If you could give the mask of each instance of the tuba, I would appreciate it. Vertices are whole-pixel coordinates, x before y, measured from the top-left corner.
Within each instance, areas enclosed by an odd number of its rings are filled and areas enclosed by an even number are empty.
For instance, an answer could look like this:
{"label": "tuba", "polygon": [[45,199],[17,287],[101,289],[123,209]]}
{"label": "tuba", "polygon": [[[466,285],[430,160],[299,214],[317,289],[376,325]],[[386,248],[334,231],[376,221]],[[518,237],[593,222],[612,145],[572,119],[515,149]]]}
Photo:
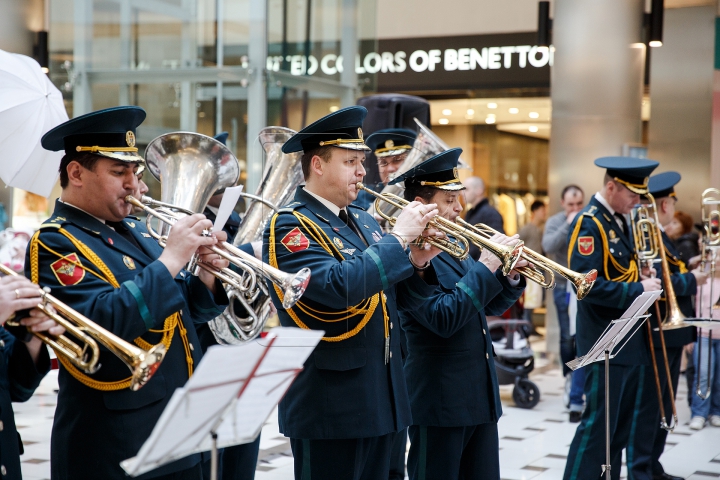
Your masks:
{"label": "tuba", "polygon": [[[418,127],[418,134],[406,159],[398,170],[391,179],[403,174],[428,159],[449,149],[448,145],[426,126],[415,117],[414,120]],[[399,183],[394,185],[386,185],[380,193],[401,197],[405,187]],[[377,208],[377,202],[371,204],[367,211],[372,215],[382,219],[381,226],[386,227],[387,220],[383,218],[383,215],[378,215]],[[395,217],[400,213],[397,207],[387,204],[382,211],[388,217]],[[469,168],[468,164],[459,158],[459,168]]]}
{"label": "tuba", "polygon": [[[258,139],[265,152],[265,167],[262,179],[254,195],[243,193],[242,195],[251,201],[233,243],[236,246],[249,243],[262,241],[263,233],[268,222],[279,206],[287,204],[292,198],[296,189],[304,180],[301,165],[301,152],[285,154],[280,150],[284,143],[297,132],[287,128],[271,126],[261,130]],[[216,340],[221,344],[240,344],[253,339],[262,331],[271,313],[271,301],[266,283],[258,282],[258,288],[247,292],[238,292],[227,289],[231,301],[229,306],[223,313],[208,324]],[[243,307],[243,311],[235,310],[236,300]]]}
{"label": "tuba", "polygon": [[[157,201],[147,197],[140,199],[128,196],[125,201],[147,212],[148,233],[163,246],[170,226],[182,216],[203,211],[211,196],[235,184],[239,177],[240,171],[238,161],[226,146],[214,139],[197,133],[175,132],[156,137],[148,146],[145,155],[149,170],[162,184],[161,200]],[[293,275],[287,274],[264,263],[227,242],[223,242],[221,247],[207,247],[229,261],[234,268],[217,269],[208,264],[198,263],[193,260],[188,267],[191,272],[201,267],[221,280],[230,298],[245,298],[256,299],[268,290],[263,278],[279,286],[285,292],[284,305],[287,309],[304,293],[310,274],[309,269],[303,269]],[[155,218],[161,223],[157,230],[150,224]],[[268,301],[265,308],[269,309]]]}

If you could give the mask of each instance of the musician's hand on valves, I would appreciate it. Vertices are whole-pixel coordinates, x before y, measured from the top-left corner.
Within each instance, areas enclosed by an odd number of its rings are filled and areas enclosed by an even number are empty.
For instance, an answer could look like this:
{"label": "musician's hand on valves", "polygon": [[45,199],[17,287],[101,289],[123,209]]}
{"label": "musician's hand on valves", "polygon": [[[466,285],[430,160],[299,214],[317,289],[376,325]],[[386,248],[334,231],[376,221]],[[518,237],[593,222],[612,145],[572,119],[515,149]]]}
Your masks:
{"label": "musician's hand on valves", "polygon": [[709,271],[703,271],[699,268],[696,269],[691,271],[696,280],[697,287],[706,284],[709,278]]}
{"label": "musician's hand on valves", "polygon": [[405,207],[397,218],[391,234],[400,236],[405,244],[411,242],[423,233],[427,225],[438,213],[437,204],[423,204],[414,200]]}
{"label": "musician's hand on valves", "polygon": [[[427,267],[429,262],[442,251],[441,249],[427,242],[428,241],[421,242],[419,237],[418,241],[410,243],[410,257],[412,262],[416,268],[423,268]],[[446,237],[445,233],[432,227],[430,227],[423,231],[421,235],[422,239],[429,239],[431,238],[439,240],[447,238]]]}
{"label": "musician's hand on valves", "polygon": [[[218,269],[221,269],[229,267],[229,261],[221,256],[204,247],[202,247],[197,250],[198,256],[198,263],[209,264]],[[200,267],[197,273],[199,279],[214,293],[216,292],[217,285],[215,276]],[[223,231],[219,231],[213,233],[219,244],[227,241],[227,233]]]}
{"label": "musician's hand on valves", "polygon": [[[23,318],[19,323],[33,332],[47,332],[55,337],[65,333],[65,328],[57,323],[53,319],[49,317],[42,311],[36,308],[29,311],[29,317]],[[46,307],[52,314],[56,313],[51,305],[46,305]],[[41,341],[37,339],[39,343]]]}
{"label": "musician's hand on valves", "polygon": [[191,259],[195,253],[200,247],[216,245],[218,241],[216,237],[218,233],[214,233],[210,236],[204,236],[203,231],[212,229],[212,222],[201,214],[195,214],[183,218],[177,221],[172,227],[168,236],[165,248],[159,259],[168,269],[168,270],[173,277],[177,276],[181,270]]}
{"label": "musician's hand on valves", "polygon": [[658,278],[646,278],[640,282],[643,286],[644,292],[661,290],[661,280]]}

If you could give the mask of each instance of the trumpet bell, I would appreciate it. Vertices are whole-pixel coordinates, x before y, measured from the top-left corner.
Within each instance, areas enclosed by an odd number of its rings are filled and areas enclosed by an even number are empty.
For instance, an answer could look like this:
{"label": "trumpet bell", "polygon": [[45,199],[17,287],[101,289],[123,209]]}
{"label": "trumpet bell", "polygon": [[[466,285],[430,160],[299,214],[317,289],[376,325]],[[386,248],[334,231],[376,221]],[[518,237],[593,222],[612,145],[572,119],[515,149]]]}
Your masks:
{"label": "trumpet bell", "polygon": [[589,292],[592,288],[597,278],[598,272],[594,269],[587,273],[588,274],[580,275],[574,279],[569,277],[569,279],[574,285],[576,289],[577,293],[577,299],[582,300]]}
{"label": "trumpet bell", "polygon": [[132,376],[130,390],[136,391],[146,384],[155,373],[160,366],[166,354],[166,349],[164,344],[161,343],[154,346],[150,349],[134,357],[131,362]]}
{"label": "trumpet bell", "polygon": [[282,304],[285,309],[291,308],[302,296],[304,293],[310,280],[311,272],[309,268],[303,268],[295,274],[291,276],[289,274],[283,281],[280,288],[284,289],[283,295],[284,295]]}

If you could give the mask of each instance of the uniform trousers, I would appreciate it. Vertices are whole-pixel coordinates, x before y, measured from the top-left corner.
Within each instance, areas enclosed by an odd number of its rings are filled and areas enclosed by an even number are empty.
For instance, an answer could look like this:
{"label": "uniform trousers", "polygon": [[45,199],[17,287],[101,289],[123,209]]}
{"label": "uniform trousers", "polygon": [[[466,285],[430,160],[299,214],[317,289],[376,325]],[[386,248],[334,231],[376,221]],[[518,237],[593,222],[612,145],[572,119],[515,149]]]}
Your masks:
{"label": "uniform trousers", "polygon": [[397,433],[390,433],[386,435],[355,439],[299,439],[291,438],[290,442],[294,458],[294,466],[295,480],[374,480],[387,479],[389,474],[391,448]]}
{"label": "uniform trousers", "polygon": [[197,464],[190,468],[157,477],[153,477],[152,480],[198,480],[203,479],[203,476],[201,464]]}
{"label": "uniform trousers", "polygon": [[392,446],[390,461],[389,480],[404,480],[405,476],[405,471],[407,440],[407,429],[403,429],[395,434]]}
{"label": "uniform trousers", "polygon": [[[218,455],[218,480],[254,480],[258,458],[260,439],[260,434],[253,442],[224,448],[219,450]],[[211,464],[210,456],[208,451],[207,458],[202,464],[203,476],[203,480],[210,480]]]}
{"label": "uniform trousers", "polygon": [[607,403],[605,397],[605,367],[603,361],[586,366],[585,388],[586,406],[570,447],[563,480],[589,479],[596,480],[602,477],[602,465],[606,463],[605,430],[605,408],[610,407],[611,471],[611,479],[616,480],[620,479],[622,452],[635,432],[633,421],[633,413],[642,400],[642,385],[640,381],[645,366],[610,365],[610,393]]}
{"label": "uniform trousers", "polygon": [[500,480],[498,427],[496,423],[487,423],[471,426],[459,427],[409,426],[411,444],[408,460],[408,473],[411,480]]}
{"label": "uniform trousers", "polygon": [[[646,366],[642,380],[643,398],[639,407],[635,413],[636,434],[632,443],[628,448],[627,457],[628,480],[645,480],[664,473],[664,469],[658,460],[663,452],[668,432],[660,427],[660,412],[654,375],[652,366]],[[661,350],[656,349],[655,353],[663,397],[663,405],[668,425],[672,420],[672,410],[663,358]],[[680,365],[683,348],[667,348],[668,360],[670,368],[673,391],[677,392],[680,370]]]}

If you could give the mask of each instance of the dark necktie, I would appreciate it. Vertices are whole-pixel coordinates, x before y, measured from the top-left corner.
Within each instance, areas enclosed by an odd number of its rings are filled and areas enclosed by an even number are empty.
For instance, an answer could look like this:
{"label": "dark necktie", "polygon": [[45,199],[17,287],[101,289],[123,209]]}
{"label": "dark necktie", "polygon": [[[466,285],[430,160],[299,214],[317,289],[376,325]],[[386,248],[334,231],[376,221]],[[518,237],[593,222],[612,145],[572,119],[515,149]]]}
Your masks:
{"label": "dark necktie", "polygon": [[367,246],[367,243],[356,225],[349,217],[345,210],[340,210],[338,216]]}
{"label": "dark necktie", "polygon": [[623,233],[627,238],[628,234],[628,227],[625,218],[622,214],[616,212],[614,215],[618,220],[620,223],[620,227]]}
{"label": "dark necktie", "polygon": [[139,249],[141,248],[138,242],[128,230],[123,222],[116,222],[106,221],[107,225],[115,230],[115,232],[133,245]]}

